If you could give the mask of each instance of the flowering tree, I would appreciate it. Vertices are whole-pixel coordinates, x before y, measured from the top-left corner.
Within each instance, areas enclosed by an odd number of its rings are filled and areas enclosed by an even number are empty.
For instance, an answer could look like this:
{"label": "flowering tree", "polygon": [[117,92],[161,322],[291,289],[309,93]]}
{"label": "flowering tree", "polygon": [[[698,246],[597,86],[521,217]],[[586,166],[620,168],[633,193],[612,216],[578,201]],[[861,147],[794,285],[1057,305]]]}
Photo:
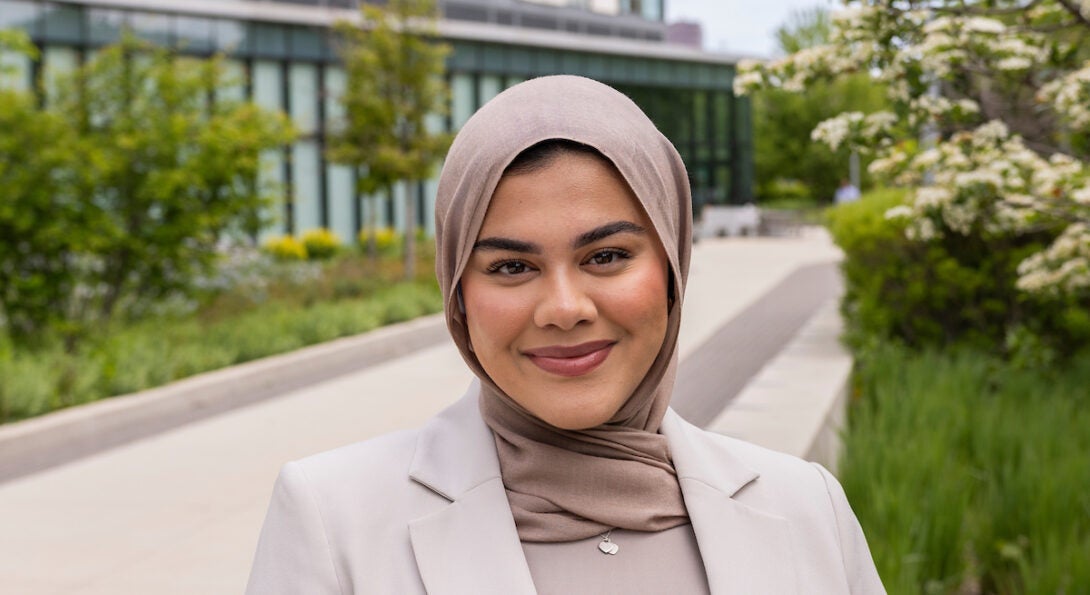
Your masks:
{"label": "flowering tree", "polygon": [[908,218],[907,235],[917,241],[929,241],[949,234],[1012,237],[1034,234],[1047,236],[1046,248],[1024,259],[1018,269],[1018,288],[1032,294],[1084,298],[1090,296],[1090,76],[1090,0],[867,0],[846,2],[845,9],[833,15],[831,42],[767,63],[740,63],[734,91],[741,95],[766,86],[801,92],[815,81],[866,71],[885,84],[892,109],[866,114],[851,111],[820,123],[811,136],[835,149],[844,146],[876,155],[868,171],[892,184],[918,186],[908,204],[891,210],[886,216]]}

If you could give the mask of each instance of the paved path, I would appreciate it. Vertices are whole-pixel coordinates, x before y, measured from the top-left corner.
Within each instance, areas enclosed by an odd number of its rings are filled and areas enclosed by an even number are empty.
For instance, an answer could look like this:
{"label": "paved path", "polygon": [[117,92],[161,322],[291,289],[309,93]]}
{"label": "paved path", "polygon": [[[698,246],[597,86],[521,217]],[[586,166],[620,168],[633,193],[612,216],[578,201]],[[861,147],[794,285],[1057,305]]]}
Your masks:
{"label": "paved path", "polygon": [[[236,593],[242,590],[274,478],[282,462],[389,431],[416,426],[458,397],[471,378],[452,345],[445,343],[373,367],[338,377],[272,399],[206,419],[0,485],[0,592],[21,594]],[[750,312],[751,325],[737,330],[772,328],[759,322],[750,306],[788,291],[799,292],[797,268],[834,261],[840,256],[822,234],[798,238],[707,241],[696,247],[681,336],[682,370],[688,369],[687,358],[702,351],[701,346],[721,339],[716,332],[742,312]],[[768,324],[784,325],[778,310],[760,314]],[[784,282],[788,290],[768,292]]]}

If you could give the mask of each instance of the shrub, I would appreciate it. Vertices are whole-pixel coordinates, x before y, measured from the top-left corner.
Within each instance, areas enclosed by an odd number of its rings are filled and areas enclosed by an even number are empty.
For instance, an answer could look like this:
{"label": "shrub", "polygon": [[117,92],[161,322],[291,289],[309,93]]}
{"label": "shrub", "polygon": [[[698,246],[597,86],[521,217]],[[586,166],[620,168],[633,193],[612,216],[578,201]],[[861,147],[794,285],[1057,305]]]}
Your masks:
{"label": "shrub", "polygon": [[331,258],[337,254],[340,248],[341,244],[340,238],[333,232],[325,228],[319,228],[305,232],[302,237],[302,243],[305,248],[306,257],[313,260],[326,260]]}
{"label": "shrub", "polygon": [[308,256],[307,247],[297,239],[290,235],[285,235],[269,239],[263,246],[264,250],[278,260],[285,261],[302,260],[306,260]]}
{"label": "shrub", "polygon": [[1018,265],[1025,257],[1043,248],[1052,238],[1046,234],[992,235],[983,232],[969,235],[950,234],[927,241],[909,240],[905,233],[907,222],[902,218],[887,218],[886,211],[905,202],[907,191],[888,189],[866,194],[862,200],[830,208],[826,218],[835,242],[846,252],[843,266],[846,288],[842,309],[848,326],[847,340],[858,348],[867,336],[877,340],[894,340],[916,347],[961,343],[1008,354],[1018,349],[1013,338],[1024,344],[1030,336],[1036,347],[1067,356],[1090,343],[1090,322],[1085,319],[1087,306],[1070,297],[1028,294],[1017,289]]}
{"label": "shrub", "polygon": [[392,228],[386,227],[373,230],[362,229],[358,235],[358,241],[361,248],[366,249],[370,237],[373,232],[376,249],[380,254],[388,255],[396,251],[400,245],[400,235]]}

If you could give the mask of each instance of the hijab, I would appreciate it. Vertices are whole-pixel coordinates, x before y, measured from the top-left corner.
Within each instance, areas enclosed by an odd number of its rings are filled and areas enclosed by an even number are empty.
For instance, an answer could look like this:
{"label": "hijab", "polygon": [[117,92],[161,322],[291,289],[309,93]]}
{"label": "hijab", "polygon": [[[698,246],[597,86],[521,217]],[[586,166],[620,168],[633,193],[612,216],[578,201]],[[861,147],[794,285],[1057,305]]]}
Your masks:
{"label": "hijab", "polygon": [[[629,97],[603,84],[583,77],[561,75],[532,79],[503,91],[474,114],[455,137],[440,176],[436,205],[436,272],[444,299],[446,322],[460,353],[480,381],[479,407],[483,418],[494,434],[502,477],[521,540],[533,542],[559,542],[587,538],[615,528],[657,532],[689,522],[665,437],[658,432],[674,387],[681,306],[689,267],[692,225],[690,188],[683,162],[671,143]],[[659,353],[635,391],[607,423],[579,431],[559,429],[535,417],[503,392],[487,374],[471,349],[458,284],[471,254],[491,198],[506,167],[521,152],[541,142],[556,139],[573,141],[595,149],[615,166],[634,193],[664,246],[672,277],[667,332]]]}

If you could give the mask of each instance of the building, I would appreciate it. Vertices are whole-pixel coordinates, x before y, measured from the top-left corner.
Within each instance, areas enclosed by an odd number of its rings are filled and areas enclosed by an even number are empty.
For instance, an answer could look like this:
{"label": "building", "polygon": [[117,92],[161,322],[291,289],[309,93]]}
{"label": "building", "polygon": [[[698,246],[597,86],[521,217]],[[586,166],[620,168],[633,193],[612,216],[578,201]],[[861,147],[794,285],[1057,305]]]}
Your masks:
{"label": "building", "polygon": [[[275,232],[300,232],[323,225],[350,239],[373,215],[380,225],[401,225],[401,187],[385,197],[356,197],[352,170],[324,161],[325,129],[340,114],[337,98],[346,81],[329,39],[329,26],[337,20],[358,18],[354,0],[76,0],[70,1],[0,0],[0,28],[23,28],[43,52],[35,62],[20,56],[0,56],[15,72],[7,83],[28,87],[39,77],[47,83],[56,74],[73,68],[97,48],[117,40],[125,28],[153,42],[198,55],[226,52],[227,64],[241,84],[222,91],[289,114],[302,135],[291,147],[267,156],[263,175],[282,189]],[[444,0],[438,32],[454,47],[447,64],[453,104],[443,126],[456,131],[479,106],[508,86],[534,76],[561,73],[585,75],[613,85],[635,99],[677,147],[688,167],[696,203],[744,203],[752,197],[753,173],[749,103],[732,95],[735,58],[666,42],[662,0]],[[431,231],[435,180],[416,187],[420,225]]]}

